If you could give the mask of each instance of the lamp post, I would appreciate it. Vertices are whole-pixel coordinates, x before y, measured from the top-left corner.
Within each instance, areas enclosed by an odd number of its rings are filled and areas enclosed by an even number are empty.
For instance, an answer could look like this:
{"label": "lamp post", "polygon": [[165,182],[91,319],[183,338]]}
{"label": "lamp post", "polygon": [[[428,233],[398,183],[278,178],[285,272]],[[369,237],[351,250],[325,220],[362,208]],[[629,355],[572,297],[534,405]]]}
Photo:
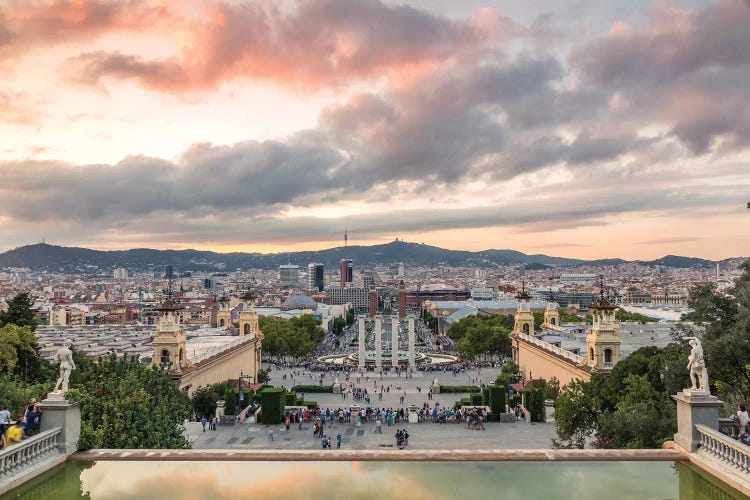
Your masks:
{"label": "lamp post", "polygon": [[246,375],[241,371],[240,375],[238,378],[238,412],[241,411],[242,403],[244,399],[244,393],[242,389],[242,379],[249,379],[253,383],[255,378],[251,375]]}

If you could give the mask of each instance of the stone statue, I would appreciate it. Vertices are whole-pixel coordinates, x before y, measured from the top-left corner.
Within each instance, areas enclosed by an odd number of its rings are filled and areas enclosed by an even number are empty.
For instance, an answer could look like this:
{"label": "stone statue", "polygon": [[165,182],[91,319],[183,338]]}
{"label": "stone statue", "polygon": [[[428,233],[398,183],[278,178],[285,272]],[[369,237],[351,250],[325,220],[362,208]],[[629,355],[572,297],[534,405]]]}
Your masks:
{"label": "stone statue", "polygon": [[437,377],[436,377],[433,382],[432,387],[431,385],[430,392],[433,394],[439,394],[440,392],[440,386]]}
{"label": "stone statue", "polygon": [[687,367],[690,373],[691,387],[691,391],[709,394],[708,377],[706,369],[702,345],[699,339],[695,337],[686,337],[692,349],[688,357],[688,363]]}
{"label": "stone statue", "polygon": [[60,392],[64,393],[68,391],[69,385],[69,377],[72,370],[76,369],[71,349],[72,342],[70,339],[66,339],[63,346],[55,352],[55,361],[59,362],[60,374],[53,392]]}

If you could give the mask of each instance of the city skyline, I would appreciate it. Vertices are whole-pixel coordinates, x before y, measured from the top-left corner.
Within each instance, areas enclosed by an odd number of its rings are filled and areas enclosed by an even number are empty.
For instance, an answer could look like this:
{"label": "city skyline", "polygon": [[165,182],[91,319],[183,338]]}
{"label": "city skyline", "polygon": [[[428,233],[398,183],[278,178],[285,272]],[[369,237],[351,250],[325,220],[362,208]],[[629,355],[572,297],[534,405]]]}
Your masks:
{"label": "city skyline", "polygon": [[186,2],[180,7],[161,1],[102,2],[54,0],[37,2],[9,1],[0,6],[0,169],[4,181],[0,189],[1,251],[40,241],[98,249],[159,248],[271,252],[323,249],[341,245],[346,226],[350,244],[372,245],[397,238],[458,250],[510,249],[565,257],[651,259],[671,254],[717,259],[746,255],[750,244],[750,211],[745,207],[750,193],[750,29],[750,2],[744,0],[698,1],[566,1],[549,7],[523,1],[386,1]]}

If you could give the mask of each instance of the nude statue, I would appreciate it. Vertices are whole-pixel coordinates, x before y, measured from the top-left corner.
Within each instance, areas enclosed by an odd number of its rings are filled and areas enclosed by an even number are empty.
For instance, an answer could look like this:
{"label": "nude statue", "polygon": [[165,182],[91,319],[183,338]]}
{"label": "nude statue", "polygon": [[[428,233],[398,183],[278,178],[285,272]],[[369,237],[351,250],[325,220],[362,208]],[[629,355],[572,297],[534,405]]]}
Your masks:
{"label": "nude statue", "polygon": [[685,337],[689,340],[689,344],[692,348],[688,358],[688,363],[687,367],[690,372],[691,390],[701,392],[709,393],[708,381],[708,377],[705,365],[704,355],[701,343],[699,339],[695,337]]}
{"label": "nude statue", "polygon": [[59,362],[60,374],[55,387],[54,392],[67,392],[69,388],[69,377],[72,370],[76,369],[71,349],[72,342],[70,339],[66,339],[63,346],[55,352],[55,361]]}

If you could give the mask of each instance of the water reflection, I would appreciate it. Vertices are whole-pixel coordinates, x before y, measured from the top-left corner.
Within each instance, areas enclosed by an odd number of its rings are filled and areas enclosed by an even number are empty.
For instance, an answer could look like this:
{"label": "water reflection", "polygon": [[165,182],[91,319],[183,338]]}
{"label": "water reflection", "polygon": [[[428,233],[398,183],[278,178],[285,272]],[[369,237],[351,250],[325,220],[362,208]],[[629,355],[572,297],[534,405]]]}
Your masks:
{"label": "water reflection", "polygon": [[427,499],[484,498],[607,499],[673,499],[689,500],[742,498],[736,492],[703,476],[688,466],[666,462],[201,462],[103,462],[93,463],[69,463],[53,470],[12,493],[11,498],[36,499],[47,498],[136,499],[210,499],[214,500],[251,498],[284,499],[299,497],[362,499]]}

